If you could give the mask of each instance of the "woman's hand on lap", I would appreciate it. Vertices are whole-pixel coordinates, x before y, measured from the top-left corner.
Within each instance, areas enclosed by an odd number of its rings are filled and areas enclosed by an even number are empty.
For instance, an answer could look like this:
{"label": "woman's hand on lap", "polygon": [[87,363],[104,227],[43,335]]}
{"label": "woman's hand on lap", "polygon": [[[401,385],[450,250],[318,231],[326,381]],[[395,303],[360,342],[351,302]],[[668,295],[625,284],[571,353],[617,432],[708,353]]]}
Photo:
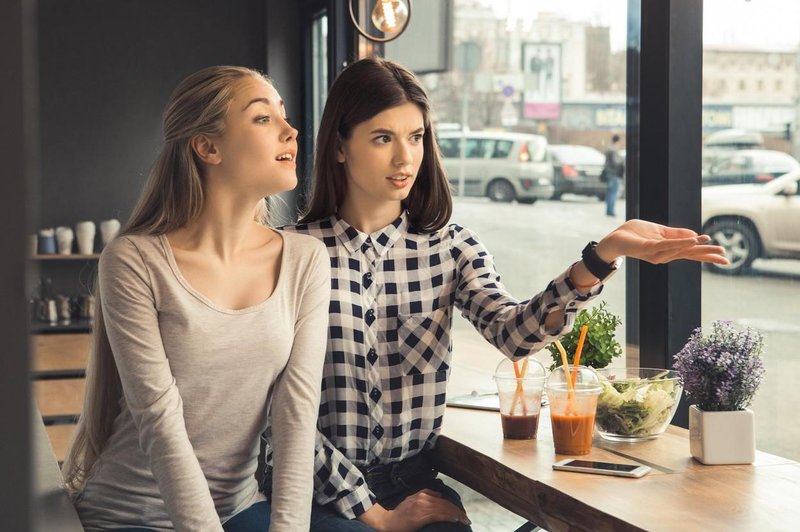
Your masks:
{"label": "woman's hand on lap", "polygon": [[429,489],[424,489],[406,498],[393,510],[387,510],[377,503],[359,517],[360,521],[380,532],[385,532],[415,531],[429,524],[439,522],[460,522],[464,524],[471,524],[465,512],[450,501],[442,497],[440,493]]}

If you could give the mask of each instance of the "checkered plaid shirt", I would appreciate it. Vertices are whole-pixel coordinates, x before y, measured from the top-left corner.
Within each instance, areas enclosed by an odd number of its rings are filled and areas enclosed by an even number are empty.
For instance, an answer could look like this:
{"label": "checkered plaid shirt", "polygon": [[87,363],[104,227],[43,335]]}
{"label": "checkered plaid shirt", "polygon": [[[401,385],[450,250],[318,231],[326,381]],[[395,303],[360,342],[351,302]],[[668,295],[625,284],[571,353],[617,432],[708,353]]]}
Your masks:
{"label": "checkered plaid shirt", "polygon": [[[318,504],[333,504],[347,518],[355,518],[376,503],[359,467],[402,460],[434,445],[442,423],[451,359],[451,322],[454,305],[491,344],[513,359],[539,350],[572,328],[576,312],[603,289],[600,285],[585,296],[577,292],[564,273],[550,283],[544,291],[527,301],[517,301],[505,291],[490,255],[472,231],[453,224],[426,235],[410,228],[406,213],[390,225],[368,236],[335,215],[323,221],[286,228],[320,238],[327,245],[332,267],[332,287],[328,344],[323,376],[316,452],[315,497]],[[565,310],[564,323],[555,330],[546,331],[543,324],[549,311]]]}

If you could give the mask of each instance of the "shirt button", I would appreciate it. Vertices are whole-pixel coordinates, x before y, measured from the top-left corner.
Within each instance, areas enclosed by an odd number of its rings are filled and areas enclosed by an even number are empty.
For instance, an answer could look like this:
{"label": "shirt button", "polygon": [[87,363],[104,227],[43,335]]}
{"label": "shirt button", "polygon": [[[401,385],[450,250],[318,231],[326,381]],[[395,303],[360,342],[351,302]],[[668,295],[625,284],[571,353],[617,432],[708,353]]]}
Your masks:
{"label": "shirt button", "polygon": [[375,312],[373,309],[369,309],[366,313],[366,321],[368,325],[371,325],[375,320]]}
{"label": "shirt button", "polygon": [[378,356],[376,351],[374,348],[370,348],[367,354],[367,360],[371,363],[369,364],[374,364],[377,360]]}
{"label": "shirt button", "polygon": [[369,394],[370,398],[377,402],[380,398],[382,394],[381,391],[374,387]]}
{"label": "shirt button", "polygon": [[381,438],[384,432],[384,429],[380,426],[376,426],[373,430],[372,432],[375,437],[379,439]]}

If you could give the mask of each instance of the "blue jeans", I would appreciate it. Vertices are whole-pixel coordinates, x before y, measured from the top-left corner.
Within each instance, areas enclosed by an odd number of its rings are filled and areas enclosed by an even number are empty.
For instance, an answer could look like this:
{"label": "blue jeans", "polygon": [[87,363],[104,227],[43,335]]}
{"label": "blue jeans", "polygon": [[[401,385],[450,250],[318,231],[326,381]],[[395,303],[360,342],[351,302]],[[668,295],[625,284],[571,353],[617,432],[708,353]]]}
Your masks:
{"label": "blue jeans", "polygon": [[[253,505],[229,519],[223,526],[224,532],[267,532],[270,524],[270,514],[271,508],[268,502],[262,501]],[[112,529],[116,532],[153,532],[149,529],[140,527],[130,527],[124,528]]]}
{"label": "blue jeans", "polygon": [[606,214],[610,216],[615,216],[615,204],[619,193],[621,178],[618,176],[611,175],[608,180],[605,199],[606,203]]}
{"label": "blue jeans", "polygon": [[[312,505],[311,522],[311,532],[372,532],[372,529],[356,519],[350,520],[343,517],[333,508],[329,506],[321,506],[315,503]],[[438,479],[432,479],[425,485],[412,491],[408,491],[377,501],[387,509],[393,509],[409,496],[421,489],[430,489],[441,493],[443,497],[463,509],[459,494]],[[420,529],[419,532],[468,532],[472,530],[470,526],[459,523],[447,522],[440,522],[430,524]]]}

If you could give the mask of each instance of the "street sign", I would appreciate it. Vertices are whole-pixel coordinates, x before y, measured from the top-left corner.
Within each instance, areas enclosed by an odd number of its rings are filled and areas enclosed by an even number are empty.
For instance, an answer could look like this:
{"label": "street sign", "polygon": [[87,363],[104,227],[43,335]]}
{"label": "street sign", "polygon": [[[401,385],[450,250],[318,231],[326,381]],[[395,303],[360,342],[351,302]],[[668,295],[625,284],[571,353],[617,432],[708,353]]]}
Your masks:
{"label": "street sign", "polygon": [[456,45],[454,52],[454,63],[457,69],[463,72],[473,72],[480,66],[482,59],[482,50],[480,45],[474,41],[465,41]]}

